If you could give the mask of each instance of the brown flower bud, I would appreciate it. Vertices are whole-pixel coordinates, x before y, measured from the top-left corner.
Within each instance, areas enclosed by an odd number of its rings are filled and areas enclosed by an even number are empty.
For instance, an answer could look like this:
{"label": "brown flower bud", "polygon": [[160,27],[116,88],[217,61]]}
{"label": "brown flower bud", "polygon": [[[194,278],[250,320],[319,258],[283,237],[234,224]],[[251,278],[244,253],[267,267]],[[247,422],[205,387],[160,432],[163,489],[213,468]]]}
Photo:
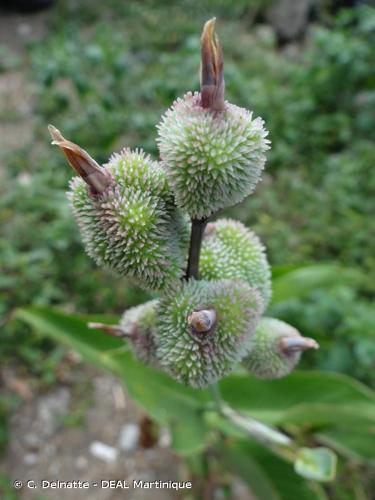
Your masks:
{"label": "brown flower bud", "polygon": [[224,93],[225,87],[223,71],[223,55],[221,46],[218,38],[214,31],[216,19],[214,18],[206,22],[203,29],[201,40],[201,104],[203,108],[207,108],[211,110],[220,112],[224,110]]}
{"label": "brown flower bud", "polygon": [[130,337],[133,333],[125,329],[120,325],[110,325],[102,323],[93,322],[89,322],[87,326],[91,329],[94,329],[101,330],[110,335],[116,337]]}
{"label": "brown flower bud", "polygon": [[89,186],[91,194],[96,195],[103,193],[111,182],[111,178],[88,153],[76,144],[64,138],[59,130],[52,125],[48,125],[49,132],[53,140],[52,144],[59,146],[65,155],[69,163],[76,172]]}
{"label": "brown flower bud", "polygon": [[318,349],[319,345],[314,339],[303,337],[281,337],[279,341],[279,346],[281,351],[286,355],[294,353],[301,352],[305,351],[309,349]]}

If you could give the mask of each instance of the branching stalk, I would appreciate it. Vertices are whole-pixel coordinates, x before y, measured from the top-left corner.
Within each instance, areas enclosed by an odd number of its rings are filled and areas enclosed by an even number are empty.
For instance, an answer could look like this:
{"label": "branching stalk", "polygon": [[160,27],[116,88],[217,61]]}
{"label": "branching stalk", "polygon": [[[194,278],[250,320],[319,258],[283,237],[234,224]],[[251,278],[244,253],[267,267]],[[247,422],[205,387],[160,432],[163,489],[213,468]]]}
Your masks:
{"label": "branching stalk", "polygon": [[221,397],[219,386],[217,383],[216,384],[212,384],[209,388],[210,392],[215,403],[216,409],[221,415],[222,413],[223,407],[223,403]]}
{"label": "branching stalk", "polygon": [[[188,280],[191,278],[199,279],[199,262],[203,236],[206,225],[208,221],[208,217],[203,219],[192,219],[191,224],[191,233],[189,251],[188,264],[185,279]],[[218,412],[221,413],[222,407],[222,401],[220,396],[220,392],[218,384],[212,384],[209,388]]]}
{"label": "branching stalk", "polygon": [[298,448],[295,442],[288,436],[273,428],[268,426],[249,416],[236,411],[229,407],[228,405],[222,404],[220,414],[256,440],[272,450],[280,456],[289,461],[294,462]]}

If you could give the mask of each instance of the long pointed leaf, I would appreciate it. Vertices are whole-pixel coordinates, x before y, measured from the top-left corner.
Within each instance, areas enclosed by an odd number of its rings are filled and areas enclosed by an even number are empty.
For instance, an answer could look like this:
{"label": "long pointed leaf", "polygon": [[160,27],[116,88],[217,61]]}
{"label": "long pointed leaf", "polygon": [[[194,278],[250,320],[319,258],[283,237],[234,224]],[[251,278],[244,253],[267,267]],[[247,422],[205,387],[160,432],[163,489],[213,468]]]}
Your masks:
{"label": "long pointed leaf", "polygon": [[272,305],[292,298],[301,298],[309,294],[313,290],[319,288],[331,288],[338,285],[349,284],[354,285],[359,283],[362,279],[357,270],[343,268],[334,264],[314,264],[316,265],[305,266],[283,273],[273,279],[273,286]]}

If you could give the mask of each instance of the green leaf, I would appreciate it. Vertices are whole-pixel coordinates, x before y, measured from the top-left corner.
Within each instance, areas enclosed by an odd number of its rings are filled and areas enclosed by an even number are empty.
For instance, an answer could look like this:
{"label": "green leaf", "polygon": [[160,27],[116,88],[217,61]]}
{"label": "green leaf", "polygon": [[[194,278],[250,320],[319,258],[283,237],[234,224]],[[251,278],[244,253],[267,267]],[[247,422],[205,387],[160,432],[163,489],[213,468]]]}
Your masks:
{"label": "green leaf", "polygon": [[292,271],[299,269],[302,267],[306,267],[308,264],[303,265],[299,264],[287,264],[285,265],[273,265],[271,270],[272,274],[272,280],[275,280],[280,277],[291,272]]}
{"label": "green leaf", "polygon": [[205,448],[207,430],[201,417],[202,408],[209,399],[208,392],[195,390],[181,385],[165,374],[139,363],[127,349],[126,345],[122,340],[111,337],[100,331],[89,329],[86,323],[90,318],[86,316],[84,320],[77,315],[69,315],[47,307],[33,307],[17,310],[15,317],[21,319],[40,332],[51,337],[56,340],[77,351],[86,359],[96,365],[109,370],[121,378],[124,382],[130,395],[146,410],[149,415],[162,424],[167,424],[171,426],[175,449],[181,453],[192,453]]}
{"label": "green leaf", "polygon": [[300,475],[306,478],[324,482],[332,481],[335,477],[336,473],[337,459],[335,454],[330,450],[323,447],[313,449],[309,448],[300,448],[298,451],[296,460],[294,464],[295,471]]}
{"label": "green leaf", "polygon": [[251,491],[255,494],[257,499],[262,500],[281,500],[283,496],[281,496],[265,471],[257,463],[250,454],[245,455],[231,448],[226,450],[224,455],[225,459],[224,461],[232,472],[244,479],[251,489]]}
{"label": "green leaf", "polygon": [[110,337],[102,332],[88,328],[86,322],[87,317],[83,319],[75,315],[71,315],[46,307],[30,307],[16,310],[14,317],[27,323],[37,331],[52,338],[56,341],[64,344],[68,347],[78,352],[87,360],[101,367],[109,370],[115,372],[117,368],[116,364],[108,354],[117,349],[124,349],[125,345],[123,341],[114,337]]}
{"label": "green leaf", "polygon": [[348,285],[356,285],[363,279],[357,270],[344,268],[334,264],[316,264],[302,267],[283,273],[282,272],[273,280],[272,289],[273,287],[272,305],[292,298],[301,298],[309,294],[312,290],[320,288],[330,288],[334,286],[347,284]]}
{"label": "green leaf", "polygon": [[[288,431],[297,433],[301,431],[320,434],[328,436],[331,431],[343,426],[349,429],[360,429],[371,439],[370,429],[375,426],[375,393],[362,384],[344,375],[325,372],[296,372],[283,379],[268,381],[259,380],[247,375],[233,375],[222,380],[220,386],[223,399],[234,409],[245,411],[250,415],[266,423],[276,426],[286,427]],[[335,449],[339,450],[339,446],[351,450],[357,456],[363,456],[367,460],[369,451],[364,449],[364,442],[360,445],[343,433],[336,433],[331,437],[338,443]]]}
{"label": "green leaf", "polygon": [[336,450],[337,452],[350,459],[363,460],[375,465],[375,426],[369,426],[365,427],[361,426],[355,427],[356,426],[343,427],[340,422],[339,427],[326,429],[316,434],[316,438],[322,443]]}
{"label": "green leaf", "polygon": [[248,484],[252,491],[259,500],[289,500],[293,499],[304,500],[320,500],[326,498],[324,493],[320,486],[309,482],[295,473],[293,466],[281,459],[259,444],[249,440],[236,439],[238,440],[226,440],[219,450],[221,456],[230,470],[239,476]]}

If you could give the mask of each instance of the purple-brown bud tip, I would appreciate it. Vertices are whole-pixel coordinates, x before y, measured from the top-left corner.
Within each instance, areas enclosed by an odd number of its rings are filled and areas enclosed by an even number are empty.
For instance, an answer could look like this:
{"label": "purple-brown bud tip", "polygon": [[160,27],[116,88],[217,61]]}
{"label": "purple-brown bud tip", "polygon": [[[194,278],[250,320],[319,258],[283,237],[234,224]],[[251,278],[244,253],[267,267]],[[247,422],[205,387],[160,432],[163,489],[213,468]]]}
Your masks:
{"label": "purple-brown bud tip", "polygon": [[280,338],[279,343],[280,350],[286,355],[289,355],[293,353],[305,351],[309,349],[318,349],[319,345],[314,339],[302,337],[301,336],[295,337],[284,337]]}
{"label": "purple-brown bud tip", "polygon": [[116,337],[127,337],[131,336],[131,333],[127,331],[119,325],[110,325],[102,323],[93,322],[89,322],[87,326],[91,329],[94,329],[101,330],[110,335]]}
{"label": "purple-brown bud tip", "polygon": [[59,130],[52,125],[48,125],[48,129],[52,138],[52,144],[59,146],[65,155],[69,163],[76,172],[88,185],[92,194],[95,195],[102,194],[111,182],[109,175],[105,174],[96,161],[84,150],[76,144],[64,138]]}
{"label": "purple-brown bud tip", "polygon": [[205,23],[201,38],[201,101],[202,107],[219,112],[224,110],[224,93],[225,87],[223,69],[223,55],[221,46],[218,38],[215,32],[215,25],[216,19],[214,17]]}
{"label": "purple-brown bud tip", "polygon": [[194,311],[188,316],[187,320],[189,328],[195,333],[202,334],[211,332],[216,324],[216,311],[213,309],[203,309]]}

